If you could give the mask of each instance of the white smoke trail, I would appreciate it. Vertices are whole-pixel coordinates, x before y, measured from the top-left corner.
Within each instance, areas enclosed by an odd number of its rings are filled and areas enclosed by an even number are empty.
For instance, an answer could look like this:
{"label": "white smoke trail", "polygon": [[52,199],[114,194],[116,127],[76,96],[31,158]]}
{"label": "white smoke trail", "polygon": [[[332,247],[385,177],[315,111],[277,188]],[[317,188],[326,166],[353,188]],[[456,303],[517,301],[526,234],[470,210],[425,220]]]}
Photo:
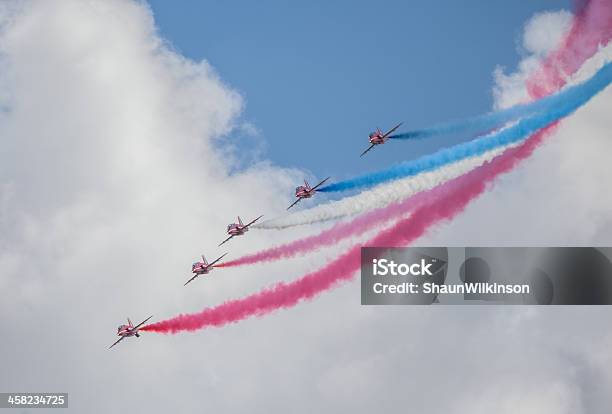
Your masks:
{"label": "white smoke trail", "polygon": [[321,222],[348,217],[374,209],[383,207],[417,193],[434,187],[448,180],[459,176],[477,167],[490,160],[508,148],[518,144],[510,144],[487,152],[481,155],[465,159],[445,166],[438,169],[388,183],[383,184],[362,192],[356,195],[318,205],[312,208],[299,211],[261,222],[253,227],[264,229],[281,229],[301,225]]}

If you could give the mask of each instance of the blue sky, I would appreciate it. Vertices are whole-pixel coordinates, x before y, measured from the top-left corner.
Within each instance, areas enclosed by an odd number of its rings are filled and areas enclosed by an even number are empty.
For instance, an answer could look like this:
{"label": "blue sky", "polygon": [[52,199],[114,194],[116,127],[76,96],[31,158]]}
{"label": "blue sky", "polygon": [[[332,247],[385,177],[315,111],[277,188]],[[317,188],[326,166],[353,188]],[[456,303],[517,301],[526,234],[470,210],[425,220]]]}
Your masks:
{"label": "blue sky", "polygon": [[[260,129],[265,146],[263,156],[280,165],[304,168],[319,177],[330,175],[338,179],[383,167],[388,164],[416,157],[451,143],[452,139],[436,139],[419,142],[391,142],[370,152],[361,160],[358,155],[367,145],[367,134],[378,126],[383,130],[403,120],[404,130],[488,111],[492,104],[492,73],[497,64],[512,69],[521,57],[519,38],[524,24],[535,12],[570,8],[570,0],[497,1],[477,0],[388,1],[380,2],[346,1],[211,1],[185,0],[179,1],[149,0],[160,32],[181,53],[194,60],[206,59],[218,72],[221,78],[244,96],[247,104],[242,118]],[[246,140],[247,150],[253,141]]]}

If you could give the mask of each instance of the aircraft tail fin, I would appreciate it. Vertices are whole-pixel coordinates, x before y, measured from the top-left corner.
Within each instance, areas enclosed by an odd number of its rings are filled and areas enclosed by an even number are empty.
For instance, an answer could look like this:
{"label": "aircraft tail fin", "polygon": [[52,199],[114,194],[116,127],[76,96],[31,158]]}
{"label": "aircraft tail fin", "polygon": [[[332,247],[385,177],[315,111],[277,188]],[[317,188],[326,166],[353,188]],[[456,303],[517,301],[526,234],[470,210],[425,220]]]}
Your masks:
{"label": "aircraft tail fin", "polygon": [[239,225],[242,226],[243,226],[243,223],[240,217],[240,216],[237,217]]}
{"label": "aircraft tail fin", "polygon": [[207,259],[205,257],[203,253],[201,256],[204,264],[207,265],[208,263]]}
{"label": "aircraft tail fin", "polygon": [[129,326],[133,326],[133,325],[129,317],[127,318],[128,324]]}

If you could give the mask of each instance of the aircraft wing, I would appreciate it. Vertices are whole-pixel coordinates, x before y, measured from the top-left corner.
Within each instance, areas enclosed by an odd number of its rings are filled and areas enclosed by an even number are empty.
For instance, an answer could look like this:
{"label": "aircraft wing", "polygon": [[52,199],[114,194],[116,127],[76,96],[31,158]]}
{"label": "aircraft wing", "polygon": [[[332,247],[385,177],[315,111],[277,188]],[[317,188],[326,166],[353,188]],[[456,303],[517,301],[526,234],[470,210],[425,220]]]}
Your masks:
{"label": "aircraft wing", "polygon": [[223,257],[228,254],[226,253],[224,254],[218,258],[208,265],[208,266],[212,266],[213,265],[223,258]]}
{"label": "aircraft wing", "polygon": [[184,284],[184,286],[185,286],[191,282],[199,276],[201,275],[197,274],[195,275]]}
{"label": "aircraft wing", "polygon": [[371,144],[366,150],[361,153],[360,157],[361,157],[371,150],[375,145],[376,144]]}
{"label": "aircraft wing", "polygon": [[315,190],[316,189],[326,182],[330,178],[332,177],[328,177],[326,178],[319,183],[313,187],[312,188],[311,190]]}
{"label": "aircraft wing", "polygon": [[225,243],[234,237],[234,235],[232,235],[230,236],[218,245],[219,246],[223,245]]}
{"label": "aircraft wing", "polygon": [[154,316],[152,315],[150,316],[140,323],[133,328],[134,329],[136,329],[143,325]]}
{"label": "aircraft wing", "polygon": [[262,215],[260,215],[260,216],[253,220],[251,222],[244,226],[245,228],[248,227],[253,224],[262,217],[264,216]]}
{"label": "aircraft wing", "polygon": [[110,349],[116,345],[126,337],[123,336],[121,337],[108,348]]}
{"label": "aircraft wing", "polygon": [[291,204],[287,209],[288,210],[294,206],[302,200],[302,198],[299,198]]}
{"label": "aircraft wing", "polygon": [[386,138],[396,130],[403,124],[401,123],[400,123],[394,127],[386,133],[383,135],[383,139]]}

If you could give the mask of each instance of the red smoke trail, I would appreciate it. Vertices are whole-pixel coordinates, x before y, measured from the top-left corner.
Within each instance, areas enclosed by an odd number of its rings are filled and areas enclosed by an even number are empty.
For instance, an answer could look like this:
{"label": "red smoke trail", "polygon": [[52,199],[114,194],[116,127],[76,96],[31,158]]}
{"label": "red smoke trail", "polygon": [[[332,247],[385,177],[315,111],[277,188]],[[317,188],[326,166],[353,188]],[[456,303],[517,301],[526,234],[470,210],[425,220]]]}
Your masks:
{"label": "red smoke trail", "polygon": [[[212,326],[220,326],[241,320],[251,316],[261,316],[275,310],[293,306],[343,282],[351,279],[360,266],[360,245],[357,245],[318,271],[310,273],[295,281],[287,283],[282,282],[242,299],[230,300],[218,306],[192,314],[183,314],[171,319],[145,326],[140,330],[168,333],[176,333],[182,331],[191,331]],[[443,220],[449,220],[464,210],[469,203],[485,191],[487,186],[498,176],[513,169],[517,163],[530,156],[546,136],[551,126],[533,135],[519,146],[508,150],[488,163],[460,177],[461,183],[455,182],[443,197],[433,204],[417,208],[409,218],[402,219],[390,228],[381,232],[366,244],[376,246],[403,246],[419,237],[431,226]],[[575,71],[590,55],[576,53],[576,46],[592,40],[603,42],[609,40],[609,26],[605,26],[599,34],[593,32],[602,29],[598,24],[591,25],[589,19],[600,21],[609,21],[610,16],[601,16],[612,11],[608,4],[599,0],[593,0],[584,7],[573,23],[573,27],[563,44],[562,49],[555,53],[556,64],[550,73],[552,79],[557,79],[559,67],[567,73],[571,70]],[[545,83],[546,89],[529,90],[533,98],[539,98],[545,93],[554,91],[558,86],[554,81]]]}
{"label": "red smoke trail", "polygon": [[560,89],[566,82],[566,77],[576,72],[583,62],[595,53],[600,45],[606,45],[612,38],[612,0],[595,0],[587,1],[575,0],[576,8],[576,13],[573,19],[572,26],[558,50],[550,54],[541,64],[539,68],[526,82],[527,89],[531,97],[542,97]]}
{"label": "red smoke trail", "polygon": [[[315,235],[296,240],[285,244],[262,250],[261,251],[219,264],[215,267],[234,267],[263,262],[278,260],[285,258],[292,257],[302,252],[311,251],[326,245],[332,245],[345,238],[360,234],[369,228],[379,223],[387,220],[390,213],[389,207],[395,206],[398,203],[379,209],[374,210],[345,223],[340,223]],[[394,209],[399,215],[406,212],[405,208]]]}

